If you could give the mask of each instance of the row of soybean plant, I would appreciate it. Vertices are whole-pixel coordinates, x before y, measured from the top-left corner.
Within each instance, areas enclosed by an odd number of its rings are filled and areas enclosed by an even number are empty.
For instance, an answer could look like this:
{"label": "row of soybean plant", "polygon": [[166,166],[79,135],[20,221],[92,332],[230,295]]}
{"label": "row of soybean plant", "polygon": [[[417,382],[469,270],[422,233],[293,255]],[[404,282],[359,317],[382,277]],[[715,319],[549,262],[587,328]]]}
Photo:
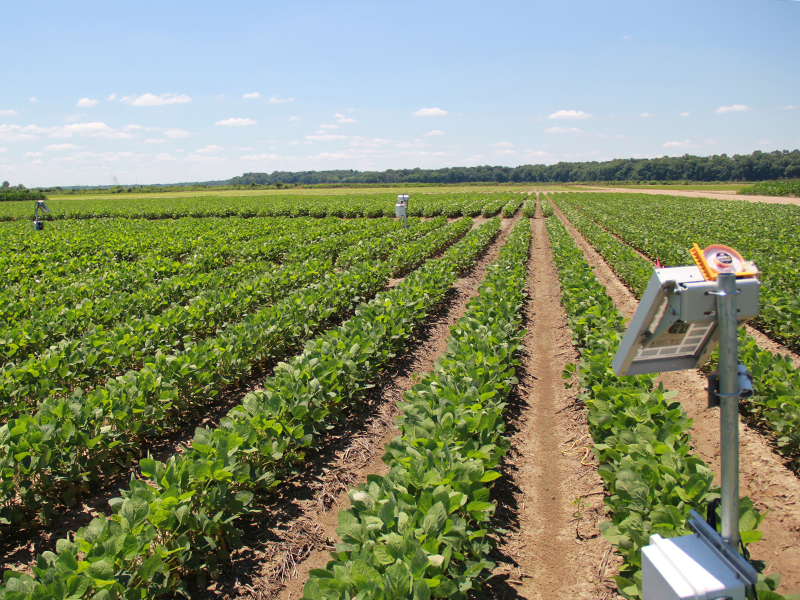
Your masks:
{"label": "row of soybean plant", "polygon": [[[37,343],[20,326],[15,333],[25,335],[32,345],[26,348],[28,356],[15,362],[8,362],[0,370],[0,407],[22,402],[30,404],[53,393],[66,394],[78,388],[86,391],[112,376],[141,367],[144,359],[157,351],[169,353],[180,350],[211,335],[227,323],[232,323],[283,296],[288,291],[307,284],[318,275],[318,270],[329,271],[337,252],[345,252],[356,244],[397,230],[373,228],[302,245],[301,256],[293,256],[297,250],[282,258],[284,268],[242,282],[229,289],[210,289],[196,296],[182,299],[165,310],[140,316],[130,315],[109,327],[92,328],[88,322],[85,335],[73,338],[52,339],[67,329],[68,325],[58,326],[59,320],[54,318],[52,328],[44,327]],[[29,320],[29,326],[38,332],[38,322]],[[104,305],[118,307],[118,303],[110,299]],[[48,342],[58,342],[56,346],[41,347]],[[415,228],[414,232],[427,230],[427,226]],[[118,302],[129,299],[123,294]],[[305,263],[310,260],[312,269]]]}
{"label": "row of soybean plant", "polygon": [[175,264],[195,263],[199,257],[219,257],[225,260],[235,261],[241,257],[252,257],[250,249],[284,236],[301,232],[308,237],[316,232],[324,238],[324,232],[349,226],[336,219],[317,220],[305,219],[294,221],[286,219],[220,219],[147,222],[114,219],[88,222],[69,221],[53,225],[46,235],[36,234],[19,224],[0,225],[0,238],[4,243],[0,256],[0,264],[7,274],[5,281],[6,288],[21,296],[31,296],[43,289],[51,292],[73,282],[89,282],[94,278],[100,278],[113,268],[124,274],[136,270],[137,264],[156,267],[149,258],[158,258],[173,272],[188,272],[188,265],[183,271]]}
{"label": "row of soybean plant", "polygon": [[[215,230],[215,241],[203,239],[189,254],[168,255],[158,252],[142,256],[132,262],[118,262],[98,265],[99,273],[84,278],[79,275],[60,277],[51,270],[20,283],[3,286],[0,297],[0,320],[0,362],[19,360],[65,338],[81,335],[98,325],[106,327],[123,318],[154,314],[202,290],[204,285],[211,287],[231,287],[225,282],[236,282],[236,275],[245,278],[270,270],[272,263],[285,262],[293,246],[309,247],[321,244],[332,238],[359,236],[358,229],[349,230],[333,223],[313,228],[300,226],[295,229],[276,226],[274,233],[265,232],[229,243],[225,243],[227,228],[221,222]],[[49,263],[50,259],[46,254],[38,260]],[[184,228],[184,233],[191,236],[191,228]],[[236,232],[235,223],[229,225]]]}
{"label": "row of soybean plant", "polygon": [[241,541],[236,518],[251,511],[254,493],[272,490],[280,483],[281,472],[303,460],[307,449],[323,440],[325,433],[349,406],[362,397],[369,384],[440,301],[454,281],[481,254],[500,230],[497,219],[471,231],[439,259],[431,259],[392,289],[378,293],[372,301],[359,305],[351,319],[309,341],[301,354],[277,367],[260,391],[250,393],[215,429],[197,428],[191,448],[161,464],[149,457],[139,462],[144,480],[133,480],[120,497],[111,501],[112,516],[96,518],[86,527],[58,542],[55,551],[39,555],[32,574],[5,572],[0,598],[15,600],[38,598],[65,590],[80,597],[152,598],[162,594],[187,591],[185,578],[193,574],[217,576],[218,566]]}
{"label": "row of soybean plant", "polygon": [[495,507],[489,499],[492,482],[501,476],[496,468],[509,447],[503,419],[505,400],[514,383],[519,347],[525,331],[520,328],[525,293],[527,256],[531,234],[528,218],[519,220],[461,319],[452,327],[445,354],[435,362],[435,367],[406,393],[398,425],[401,435],[388,444],[383,459],[390,470],[386,476],[369,475],[366,483],[349,492],[351,507],[339,512],[339,542],[326,569],[313,569],[303,591],[303,600],[363,599],[379,600],[390,599],[465,598],[478,591],[493,566],[487,556],[492,547],[489,522]]}
{"label": "row of soybean plant", "polygon": [[[191,220],[180,223],[181,234],[192,240],[169,252],[163,248],[137,255],[131,261],[108,257],[102,260],[89,272],[74,267],[72,258],[59,262],[43,248],[31,249],[39,268],[36,272],[27,265],[19,267],[23,272],[28,271],[25,279],[14,283],[7,279],[0,295],[0,319],[2,339],[11,343],[7,333],[17,327],[29,333],[27,324],[34,320],[41,326],[64,327],[59,323],[71,317],[78,322],[87,317],[107,326],[119,310],[113,301],[124,296],[131,304],[128,314],[147,314],[147,307],[159,308],[158,301],[152,299],[160,292],[170,292],[169,281],[174,277],[178,286],[177,293],[194,289],[183,282],[232,267],[246,273],[250,263],[261,261],[278,263],[297,262],[307,257],[306,248],[330,244],[332,251],[338,252],[347,239],[383,234],[399,227],[397,223],[386,220],[375,222],[355,222],[272,219],[262,228],[243,228],[240,224],[253,222],[238,220],[215,220],[212,227],[203,227],[201,221]],[[155,234],[155,225],[149,224],[108,240],[109,244],[123,244],[138,237]],[[69,237],[76,238],[87,233],[76,231]],[[194,238],[195,229],[203,230]],[[25,347],[16,351],[24,354]]]}
{"label": "row of soybean plant", "polygon": [[34,414],[23,414],[0,426],[0,522],[21,522],[38,510],[40,520],[47,522],[56,502],[72,504],[74,496],[139,457],[139,448],[143,439],[160,436],[165,429],[177,427],[189,412],[195,411],[226,387],[250,376],[254,368],[272,363],[296,351],[303,341],[351,311],[366,297],[370,297],[385,285],[394,267],[405,268],[407,260],[417,260],[419,247],[428,257],[437,254],[465,235],[473,223],[468,218],[434,230],[394,252],[411,251],[400,260],[367,261],[340,272],[322,272],[309,262],[302,265],[312,283],[220,330],[217,335],[170,353],[156,351],[144,360],[142,369],[129,371],[84,394],[82,388],[65,397],[50,396],[40,401]]}
{"label": "row of soybean plant", "polygon": [[[177,198],[141,197],[126,197],[124,202],[119,202],[118,198],[82,198],[80,202],[71,199],[55,198],[46,200],[51,212],[42,218],[52,222],[113,219],[173,221],[184,218],[223,218],[304,217],[321,218],[332,217],[345,219],[391,217],[395,215],[396,193],[364,194],[269,194],[260,195],[222,196],[188,196]],[[412,216],[477,216],[481,212],[472,213],[479,199],[483,204],[494,198],[508,197],[510,193],[490,191],[472,192],[413,193],[409,209]],[[33,219],[34,203],[0,203],[0,221],[13,221],[26,226],[30,231],[29,221]]]}

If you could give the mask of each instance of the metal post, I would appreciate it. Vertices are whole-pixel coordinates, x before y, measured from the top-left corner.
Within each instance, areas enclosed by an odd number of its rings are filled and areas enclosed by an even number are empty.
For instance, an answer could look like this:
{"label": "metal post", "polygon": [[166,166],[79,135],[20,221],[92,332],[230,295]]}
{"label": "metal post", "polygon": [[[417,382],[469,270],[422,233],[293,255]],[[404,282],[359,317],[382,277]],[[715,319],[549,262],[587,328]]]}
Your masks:
{"label": "metal post", "polygon": [[719,330],[719,371],[721,483],[722,537],[735,551],[739,552],[739,427],[738,404],[739,394],[738,371],[738,334],[736,276],[731,273],[717,274],[717,307]]}

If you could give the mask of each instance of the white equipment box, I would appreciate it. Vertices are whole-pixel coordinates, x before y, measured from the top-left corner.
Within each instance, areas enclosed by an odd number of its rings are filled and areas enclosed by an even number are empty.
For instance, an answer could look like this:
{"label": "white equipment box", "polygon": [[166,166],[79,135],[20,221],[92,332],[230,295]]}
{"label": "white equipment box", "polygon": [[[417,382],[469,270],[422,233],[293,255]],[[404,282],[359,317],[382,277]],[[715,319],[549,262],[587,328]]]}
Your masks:
{"label": "white equipment box", "polygon": [[746,600],[746,589],[757,582],[758,574],[751,565],[724,542],[717,532],[692,509],[689,524],[696,534],[666,539],[657,534],[650,535],[650,545],[642,549],[642,600],[718,600],[723,598],[733,600]]}
{"label": "white equipment box", "polygon": [[409,199],[409,195],[398,195],[398,201],[395,207],[396,218],[403,218],[407,217],[407,210]]}
{"label": "white equipment box", "polygon": [[650,536],[650,545],[642,549],[642,566],[643,600],[716,600],[723,597],[733,600],[745,600],[745,583],[739,580],[723,561],[696,535],[683,536],[678,538],[664,539],[656,534]]}

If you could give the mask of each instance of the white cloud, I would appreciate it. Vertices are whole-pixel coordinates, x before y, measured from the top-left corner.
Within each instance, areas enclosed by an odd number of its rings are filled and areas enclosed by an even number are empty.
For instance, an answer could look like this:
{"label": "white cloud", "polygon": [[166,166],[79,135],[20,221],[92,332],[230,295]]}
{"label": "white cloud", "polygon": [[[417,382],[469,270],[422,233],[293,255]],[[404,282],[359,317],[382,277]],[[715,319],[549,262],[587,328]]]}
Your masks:
{"label": "white cloud", "polygon": [[567,110],[560,110],[556,112],[549,115],[547,119],[554,120],[552,119],[573,120],[581,120],[585,119],[592,118],[592,115],[584,112],[585,111]]}
{"label": "white cloud", "polygon": [[682,112],[678,114],[678,116],[683,117],[689,117],[690,115],[690,113],[686,112]]}
{"label": "white cloud", "polygon": [[286,120],[294,122],[295,121],[299,121],[300,119],[300,117],[296,116],[289,116],[291,117],[287,117]]}
{"label": "white cloud", "polygon": [[164,136],[168,138],[172,139],[185,138],[190,136],[189,132],[179,128],[172,128],[163,130]]}
{"label": "white cloud", "polygon": [[247,118],[230,118],[225,120],[217,121],[214,125],[221,126],[248,126],[257,124],[257,122],[251,119]]}
{"label": "white cloud", "polygon": [[191,98],[186,95],[180,95],[172,93],[165,93],[157,96],[151,93],[147,93],[140,96],[127,96],[120,99],[121,102],[135,106],[158,106],[172,104],[178,104],[191,102]]}
{"label": "white cloud", "polygon": [[66,143],[61,144],[55,144],[49,145],[44,148],[44,151],[58,151],[69,150],[78,148],[78,146],[72,144]]}
{"label": "white cloud", "polygon": [[78,107],[88,108],[93,106],[99,104],[98,100],[87,98],[89,97],[85,97],[80,99],[77,103]]}
{"label": "white cloud", "polygon": [[542,157],[550,155],[546,152],[539,150],[526,149],[523,154],[527,157]]}
{"label": "white cloud", "polygon": [[412,113],[413,116],[443,116],[448,114],[448,111],[435,107],[430,108],[422,108]]}
{"label": "white cloud", "polygon": [[222,150],[226,149],[225,148],[215,145],[212,144],[205,147],[196,151],[199,153],[209,153],[216,152]]}
{"label": "white cloud", "polygon": [[112,128],[104,123],[96,122],[92,123],[78,123],[66,125],[59,127],[40,127],[36,125],[0,125],[0,139],[15,141],[31,140],[45,134],[55,138],[68,138],[78,135],[90,137],[99,137],[115,139],[120,139],[136,137],[132,134]]}
{"label": "white cloud", "polygon": [[0,124],[0,139],[7,141],[24,141],[37,139],[39,134],[46,133],[50,130],[33,125],[24,126],[14,125]]}
{"label": "white cloud", "polygon": [[63,157],[55,158],[50,162],[59,163],[64,162],[68,163],[87,164],[91,164],[97,160],[108,162],[113,162],[120,159],[131,158],[135,156],[132,152],[117,152],[95,153],[86,151],[84,152],[76,153]]}
{"label": "white cloud", "polygon": [[345,139],[348,137],[346,135],[336,134],[331,134],[323,132],[321,133],[317,133],[313,135],[308,135],[304,138],[308,140],[325,141],[329,141],[341,139]]}
{"label": "white cloud", "polygon": [[653,116],[649,113],[645,112],[640,114],[641,117],[650,117]]}
{"label": "white cloud", "polygon": [[421,151],[404,151],[402,152],[398,152],[395,156],[404,157],[411,157],[422,158],[439,157],[452,156],[452,153],[448,153],[439,151],[435,152]]}
{"label": "white cloud", "polygon": [[37,102],[37,98],[34,96],[30,98],[30,102],[35,103]]}
{"label": "white cloud", "polygon": [[8,151],[8,149],[3,147],[0,147],[0,153],[4,153]]}
{"label": "white cloud", "polygon": [[322,130],[331,129],[338,129],[338,125],[332,124],[322,124],[324,125],[320,125],[320,127]]}
{"label": "white cloud", "polygon": [[92,122],[90,123],[71,124],[52,129],[49,135],[56,138],[68,138],[76,135],[122,139],[132,138],[136,135],[114,129],[102,122]]}
{"label": "white cloud", "polygon": [[424,136],[434,136],[443,135],[446,133],[440,130],[433,130],[424,134]]}
{"label": "white cloud", "polygon": [[583,131],[578,128],[573,127],[569,128],[561,127],[553,127],[543,130],[547,133],[583,133]]}
{"label": "white cloud", "polygon": [[0,116],[12,116],[17,114],[17,111],[12,109],[3,109],[5,110],[0,110]]}
{"label": "white cloud", "polygon": [[496,150],[493,154],[496,156],[504,156],[513,155],[517,154],[517,152],[513,150],[507,149],[498,149],[500,150]]}
{"label": "white cloud", "polygon": [[246,93],[243,95],[243,99],[253,99],[261,97],[261,94],[258,92],[254,92],[250,93]]}
{"label": "white cloud", "polygon": [[130,124],[122,127],[123,131],[140,130],[144,128],[140,125],[134,124]]}
{"label": "white cloud", "polygon": [[112,101],[116,99],[117,98],[117,94],[116,93],[112,93],[105,99],[108,101]]}
{"label": "white cloud", "polygon": [[154,144],[162,143],[166,143],[168,140],[161,138],[149,138],[144,141],[144,143],[156,143]]}
{"label": "white cloud", "polygon": [[348,154],[344,153],[332,153],[324,152],[310,158],[315,158],[331,160],[339,160],[343,159],[352,158],[352,156]]}
{"label": "white cloud", "polygon": [[414,139],[413,142],[399,142],[395,144],[394,143],[395,147],[402,148],[421,147],[427,145],[424,140],[420,139]]}
{"label": "white cloud", "polygon": [[664,143],[663,146],[665,148],[696,148],[701,147],[691,140],[686,139],[682,142],[676,141]]}
{"label": "white cloud", "polygon": [[283,103],[290,102],[294,101],[294,98],[287,98],[283,99],[278,97],[277,95],[273,95],[268,101],[268,103],[277,104]]}
{"label": "white cloud", "polygon": [[266,160],[281,161],[287,159],[291,159],[295,157],[285,157],[280,155],[274,154],[261,154],[259,155],[248,155],[240,157],[242,160],[253,161],[262,161]]}
{"label": "white cloud", "polygon": [[23,155],[23,158],[37,158],[43,156],[43,152],[28,152]]}
{"label": "white cloud", "polygon": [[[787,110],[796,110],[797,108],[797,106],[791,105],[785,105],[787,106],[783,106],[782,109]],[[2,114],[1,112],[0,114]]]}
{"label": "white cloud", "polygon": [[728,106],[721,106],[713,112],[719,113],[717,114],[722,114],[730,112],[743,112],[753,110],[753,109],[744,105],[738,104]]}
{"label": "white cloud", "polygon": [[352,123],[356,122],[356,119],[348,117],[340,113],[337,113],[334,115],[337,120],[337,122],[342,123]]}
{"label": "white cloud", "polygon": [[356,147],[377,148],[387,144],[391,144],[394,140],[382,138],[375,138],[369,139],[358,136],[352,136],[349,141],[349,146]]}
{"label": "white cloud", "polygon": [[494,143],[489,145],[493,147],[504,148],[509,148],[514,146],[515,145],[511,143],[506,141],[501,141],[503,142]]}
{"label": "white cloud", "polygon": [[156,161],[162,161],[171,162],[177,160],[176,158],[167,153],[160,153],[155,156]]}
{"label": "white cloud", "polygon": [[83,118],[84,117],[88,116],[86,112],[81,114],[70,115],[66,117],[65,118],[65,122],[70,123],[77,121]]}

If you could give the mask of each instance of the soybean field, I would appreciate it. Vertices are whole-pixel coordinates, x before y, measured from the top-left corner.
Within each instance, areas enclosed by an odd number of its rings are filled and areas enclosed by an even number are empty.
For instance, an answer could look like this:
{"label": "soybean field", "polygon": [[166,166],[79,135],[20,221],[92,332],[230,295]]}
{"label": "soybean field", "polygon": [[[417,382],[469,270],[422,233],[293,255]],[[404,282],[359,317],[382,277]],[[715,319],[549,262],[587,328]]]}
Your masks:
{"label": "soybean field", "polygon": [[744,440],[740,529],[746,552],[761,573],[758,598],[780,598],[800,587],[800,435],[798,206],[617,193],[498,191],[411,194],[407,223],[394,217],[396,195],[387,193],[52,200],[43,231],[34,231],[32,205],[10,202],[0,205],[0,261],[4,270],[0,316],[0,544],[4,573],[0,599],[208,598],[399,599],[506,597],[639,598],[642,592],[641,550],[655,532],[666,538],[686,534],[690,509],[703,513],[719,495],[712,414],[699,406],[703,373],[615,377],[610,362],[657,259],[664,266],[691,264],[690,244],[728,243],[759,266],[763,280],[761,315],[740,332],[740,358],[754,375],[755,394],[740,406]]}

